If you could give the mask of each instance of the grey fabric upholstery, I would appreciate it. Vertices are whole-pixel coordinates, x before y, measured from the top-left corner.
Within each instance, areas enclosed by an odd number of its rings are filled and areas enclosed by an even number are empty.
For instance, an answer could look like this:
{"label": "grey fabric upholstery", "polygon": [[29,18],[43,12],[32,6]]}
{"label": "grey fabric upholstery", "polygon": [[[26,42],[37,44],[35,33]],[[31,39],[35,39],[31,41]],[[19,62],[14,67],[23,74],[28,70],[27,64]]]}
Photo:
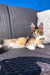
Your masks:
{"label": "grey fabric upholstery", "polygon": [[2,54],[0,54],[0,61],[6,59],[8,59],[18,57],[25,57],[26,56],[27,57],[32,56],[45,58],[50,58],[50,45],[45,45],[46,48],[42,49],[37,48],[34,50],[33,51],[29,50],[26,48],[13,49],[11,49],[8,51]]}
{"label": "grey fabric upholstery", "polygon": [[7,10],[7,7],[4,5],[0,4],[0,40],[3,39],[7,38],[11,38],[11,33],[10,29],[9,18]]}
{"label": "grey fabric upholstery", "polygon": [[[25,48],[15,49],[11,49],[8,51],[2,54],[0,54],[0,61],[5,60],[3,59],[7,59],[19,57],[37,57],[39,59],[40,57],[40,62],[38,59],[36,63],[41,67],[41,74],[39,75],[45,75],[43,74],[48,75],[50,75],[50,61],[49,63],[50,57],[50,45],[44,45],[47,47],[45,49],[41,49],[37,48],[33,51],[31,51]],[[43,60],[43,61],[42,62],[42,60]]]}
{"label": "grey fabric upholstery", "polygon": [[36,14],[38,11],[30,9],[18,7],[12,6],[8,6],[9,11],[10,15],[11,24],[12,30],[12,34],[13,38],[15,38],[21,36],[26,36],[30,35],[30,25],[32,21],[36,26],[36,21],[37,17],[36,19]]}
{"label": "grey fabric upholstery", "polygon": [[1,39],[12,38],[16,38],[20,36],[29,36],[30,34],[30,29],[31,31],[30,24],[33,22],[36,26],[36,21],[37,19],[36,14],[38,11],[30,9],[18,7],[12,6],[8,6],[1,4],[0,5],[0,41]]}

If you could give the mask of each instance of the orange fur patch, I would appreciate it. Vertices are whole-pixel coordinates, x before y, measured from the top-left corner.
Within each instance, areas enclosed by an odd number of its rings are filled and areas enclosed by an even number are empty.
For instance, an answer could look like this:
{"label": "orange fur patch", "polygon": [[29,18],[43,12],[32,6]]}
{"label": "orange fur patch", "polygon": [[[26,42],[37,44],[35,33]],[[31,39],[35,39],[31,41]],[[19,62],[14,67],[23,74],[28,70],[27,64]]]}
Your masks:
{"label": "orange fur patch", "polygon": [[44,39],[43,37],[42,39],[41,39],[38,41],[38,45],[43,43]]}
{"label": "orange fur patch", "polygon": [[26,46],[31,45],[34,43],[35,39],[33,38],[31,38],[27,44],[26,45]]}
{"label": "orange fur patch", "polygon": [[22,37],[20,39],[19,37],[15,43],[15,45],[25,45],[26,41],[26,38]]}

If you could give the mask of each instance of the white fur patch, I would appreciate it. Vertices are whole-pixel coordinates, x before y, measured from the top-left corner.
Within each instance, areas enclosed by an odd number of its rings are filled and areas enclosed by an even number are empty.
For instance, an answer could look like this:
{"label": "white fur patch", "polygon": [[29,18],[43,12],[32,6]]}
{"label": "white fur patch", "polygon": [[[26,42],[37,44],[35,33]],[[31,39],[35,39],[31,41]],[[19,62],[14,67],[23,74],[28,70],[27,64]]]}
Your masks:
{"label": "white fur patch", "polygon": [[14,43],[10,43],[10,47],[13,48],[17,48],[19,47],[14,44]]}
{"label": "white fur patch", "polygon": [[14,43],[10,43],[10,47],[13,48],[22,48],[26,46],[23,45],[17,45],[19,44],[15,45]]}
{"label": "white fur patch", "polygon": [[38,45],[39,48],[43,48],[46,47],[42,44]]}
{"label": "white fur patch", "polygon": [[14,45],[14,43],[10,43],[10,47],[13,47]]}
{"label": "white fur patch", "polygon": [[35,47],[31,45],[26,47],[30,50],[35,50]]}
{"label": "white fur patch", "polygon": [[0,45],[0,48],[2,48],[2,45]]}
{"label": "white fur patch", "polygon": [[42,36],[38,36],[35,41],[33,45],[34,46],[36,46],[38,42],[41,38],[44,38],[43,34]]}
{"label": "white fur patch", "polygon": [[41,39],[42,38],[44,38],[43,34],[42,36],[37,37],[36,40],[37,41]]}

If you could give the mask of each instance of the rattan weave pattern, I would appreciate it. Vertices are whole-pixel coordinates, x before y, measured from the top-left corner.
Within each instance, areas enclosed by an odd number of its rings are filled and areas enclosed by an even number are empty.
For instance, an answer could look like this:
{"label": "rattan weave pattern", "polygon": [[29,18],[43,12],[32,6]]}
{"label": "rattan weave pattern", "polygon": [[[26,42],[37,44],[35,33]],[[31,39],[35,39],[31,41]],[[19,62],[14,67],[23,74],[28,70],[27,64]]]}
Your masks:
{"label": "rattan weave pattern", "polygon": [[8,6],[1,4],[0,5],[0,40],[3,39],[12,38],[16,38],[22,36],[29,36],[31,34],[31,30],[30,25],[32,21],[36,26],[36,21],[37,19],[36,14],[38,11],[30,9],[18,7],[12,6]]}
{"label": "rattan weave pattern", "polygon": [[36,26],[36,21],[37,17],[36,19],[36,14],[38,11],[30,9],[18,7],[12,6],[8,6],[9,11],[10,15],[11,24],[13,37],[14,38],[22,36],[26,36],[30,35],[30,30],[31,30],[30,26],[31,22],[35,22],[34,23]]}
{"label": "rattan weave pattern", "polygon": [[0,4],[0,40],[3,39],[7,38],[11,38],[10,26],[9,21],[9,17],[7,9],[5,5]]}

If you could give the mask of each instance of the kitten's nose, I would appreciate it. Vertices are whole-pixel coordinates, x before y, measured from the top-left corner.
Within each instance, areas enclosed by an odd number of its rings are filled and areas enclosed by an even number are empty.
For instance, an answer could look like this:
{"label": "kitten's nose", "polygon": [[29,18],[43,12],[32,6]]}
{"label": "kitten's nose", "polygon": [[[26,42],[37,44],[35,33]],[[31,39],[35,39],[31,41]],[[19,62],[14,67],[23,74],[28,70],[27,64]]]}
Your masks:
{"label": "kitten's nose", "polygon": [[35,32],[35,35],[37,35],[37,32]]}

